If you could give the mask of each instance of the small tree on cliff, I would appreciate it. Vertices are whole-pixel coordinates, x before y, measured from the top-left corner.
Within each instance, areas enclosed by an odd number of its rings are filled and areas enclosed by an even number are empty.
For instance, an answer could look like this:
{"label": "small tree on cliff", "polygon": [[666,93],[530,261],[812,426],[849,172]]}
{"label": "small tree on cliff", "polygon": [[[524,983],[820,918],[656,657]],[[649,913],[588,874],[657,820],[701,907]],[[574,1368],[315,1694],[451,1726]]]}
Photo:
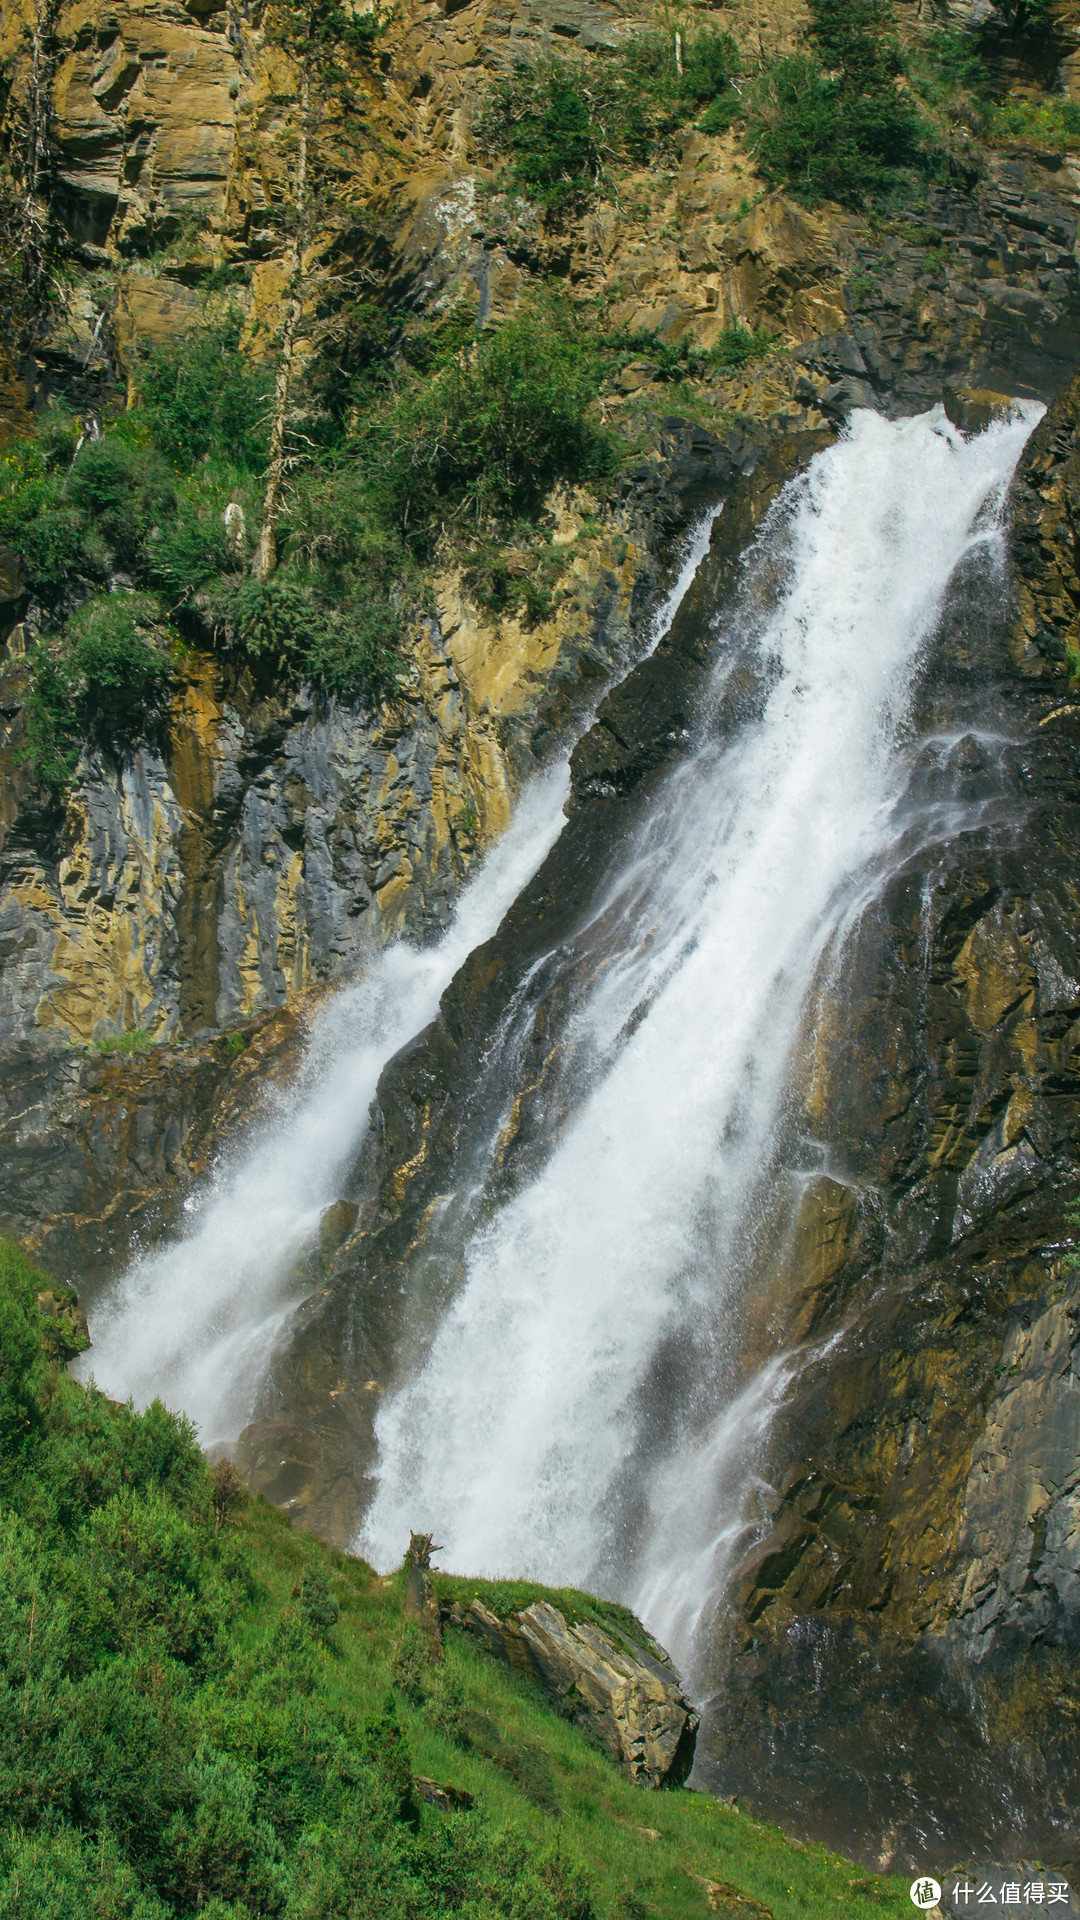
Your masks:
{"label": "small tree on cliff", "polygon": [[327,191],[348,172],[344,149],[357,147],[365,129],[358,107],[357,84],[381,24],[377,13],[354,14],[336,0],[273,0],[263,19],[268,38],[282,48],[296,74],[297,95],[279,96],[278,105],[296,104],[297,114],[288,118],[281,143],[285,161],[285,181],[278,216],[288,280],[278,341],[261,530],[253,565],[256,578],[264,583],[277,564],[277,530],[283,508],[294,401],[303,341],[307,355],[332,341],[357,268],[348,271],[328,263],[336,235],[325,223],[333,215],[340,235],[340,197]]}

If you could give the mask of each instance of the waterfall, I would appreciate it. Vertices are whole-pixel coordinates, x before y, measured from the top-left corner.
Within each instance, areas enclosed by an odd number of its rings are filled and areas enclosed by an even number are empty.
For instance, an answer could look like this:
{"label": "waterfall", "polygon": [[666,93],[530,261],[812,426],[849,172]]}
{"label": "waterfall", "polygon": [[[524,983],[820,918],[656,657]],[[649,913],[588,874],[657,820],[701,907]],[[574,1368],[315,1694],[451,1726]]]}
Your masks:
{"label": "waterfall", "polygon": [[[388,1060],[432,1020],[445,987],[471,951],[493,934],[509,906],[540,865],[562,826],[572,746],[593,717],[586,711],[560,757],[524,789],[511,825],[464,889],[448,931],[436,945],[422,949],[398,940],[372,959],[356,981],[337,993],[317,1021],[298,1081],[282,1095],[271,1095],[270,1112],[233,1151],[223,1156],[205,1187],[186,1202],[185,1232],[174,1244],[136,1259],[91,1312],[93,1346],[77,1370],[111,1395],[145,1405],[157,1395],[193,1419],[205,1445],[233,1440],[248,1421],[273,1354],[298,1303],[297,1265],[316,1239],[321,1211],[337,1196],[339,1179],[363,1137],[377,1080]],[[716,508],[692,531],[673,587],[640,640],[646,654],[666,632],[708,548]]]}
{"label": "waterfall", "polygon": [[[1014,466],[1041,408],[1024,407],[967,441],[940,410],[895,424],[865,412],[785,490],[760,533],[741,610],[714,633],[716,666],[696,745],[676,763],[592,915],[604,953],[561,1041],[584,1091],[531,1181],[490,1208],[473,1229],[460,1285],[412,1375],[385,1401],[378,1418],[379,1484],[357,1545],[379,1567],[397,1563],[409,1528],[434,1528],[448,1565],[477,1575],[528,1574],[554,1584],[597,1585],[631,1601],[684,1662],[740,1527],[753,1453],[795,1361],[779,1353],[749,1381],[740,1370],[738,1303],[761,1178],[771,1158],[805,1006],[824,958],[903,850],[903,792],[915,749],[910,720],[914,687],[960,563],[1000,569],[1002,506]],[[736,729],[720,723],[734,664],[754,672],[757,710]]]}

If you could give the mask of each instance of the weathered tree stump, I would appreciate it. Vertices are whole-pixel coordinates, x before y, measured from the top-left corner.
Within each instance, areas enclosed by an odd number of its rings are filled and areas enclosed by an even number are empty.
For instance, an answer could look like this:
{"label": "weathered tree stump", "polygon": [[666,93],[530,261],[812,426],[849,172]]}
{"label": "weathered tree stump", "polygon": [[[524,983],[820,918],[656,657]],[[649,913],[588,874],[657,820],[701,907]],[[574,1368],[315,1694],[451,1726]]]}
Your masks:
{"label": "weathered tree stump", "polygon": [[429,1662],[440,1663],[444,1658],[442,1625],[438,1603],[432,1591],[429,1575],[432,1553],[442,1550],[433,1544],[433,1535],[412,1532],[405,1563],[405,1591],[403,1609],[406,1618],[416,1621],[422,1629]]}

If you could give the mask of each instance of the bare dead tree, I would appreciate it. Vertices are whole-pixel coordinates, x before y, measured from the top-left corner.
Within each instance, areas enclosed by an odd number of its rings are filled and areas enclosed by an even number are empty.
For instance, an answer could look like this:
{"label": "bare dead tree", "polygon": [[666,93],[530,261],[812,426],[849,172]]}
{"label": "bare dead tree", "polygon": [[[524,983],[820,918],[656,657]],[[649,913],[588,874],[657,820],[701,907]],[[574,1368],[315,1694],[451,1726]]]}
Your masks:
{"label": "bare dead tree", "polygon": [[339,134],[344,123],[363,125],[353,109],[358,64],[367,56],[378,16],[353,17],[335,0],[276,0],[265,16],[268,34],[283,47],[297,71],[299,113],[285,209],[287,290],[279,334],[261,529],[251,569],[263,584],[277,567],[277,543],[290,461],[290,430],[303,336],[322,345],[334,334],[334,316],[315,319],[316,308],[333,307],[333,294],[345,291],[345,282],[314,257],[317,231],[326,208],[317,162],[319,139],[332,125]]}
{"label": "bare dead tree", "polygon": [[56,35],[62,0],[35,0],[23,85],[16,92],[10,148],[14,193],[14,236],[20,258],[23,315],[21,331],[33,337],[45,306],[50,274],[50,170],[49,139],[57,49]]}

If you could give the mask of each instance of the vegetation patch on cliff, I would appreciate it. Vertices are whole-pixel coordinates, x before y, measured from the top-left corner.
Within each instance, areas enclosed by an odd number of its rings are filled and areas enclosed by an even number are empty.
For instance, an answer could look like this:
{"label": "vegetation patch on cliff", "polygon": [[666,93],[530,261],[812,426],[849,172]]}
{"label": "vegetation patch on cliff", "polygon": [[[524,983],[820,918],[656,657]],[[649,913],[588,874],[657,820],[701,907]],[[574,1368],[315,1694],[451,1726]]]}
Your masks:
{"label": "vegetation patch on cliff", "polygon": [[[330,1551],[245,1494],[228,1464],[208,1465],[188,1425],[156,1403],[140,1415],[67,1378],[56,1349],[56,1324],[38,1302],[54,1284],[9,1243],[0,1243],[0,1913],[4,1920],[187,1920],[415,1920],[453,1914],[471,1920],[624,1920],[646,1915],[695,1920],[709,1910],[710,1888],[728,1886],[780,1920],[905,1912],[905,1887],[860,1873],[820,1847],[795,1848],[779,1834],[699,1795],[677,1790],[646,1798],[525,1682],[452,1633],[441,1672],[422,1666],[402,1619],[399,1577],[381,1581],[361,1562]],[[604,1605],[578,1595],[586,1612]]]}
{"label": "vegetation patch on cliff", "polygon": [[[530,197],[558,225],[600,196],[618,197],[620,169],[642,167],[667,152],[680,128],[720,134],[735,125],[767,183],[789,189],[809,207],[828,200],[849,208],[885,204],[946,173],[956,157],[950,135],[956,127],[990,141],[1026,140],[1061,149],[1077,137],[1080,107],[1054,96],[1038,101],[996,98],[992,55],[1003,23],[1016,40],[1038,42],[1053,31],[1053,15],[1043,0],[1018,0],[967,29],[934,27],[900,38],[891,0],[810,0],[806,30],[793,51],[770,56],[761,44],[741,46],[731,32],[693,25],[639,33],[617,52],[549,57],[519,66],[490,90],[476,129],[482,148],[503,161],[502,188]],[[969,147],[960,157],[968,167],[978,158]]]}
{"label": "vegetation patch on cliff", "polygon": [[523,63],[491,90],[476,129],[479,140],[492,153],[505,157],[505,185],[539,202],[557,219],[580,210],[600,191],[611,191],[614,164],[642,165],[663,149],[677,129],[698,116],[705,131],[719,132],[729,125],[741,102],[735,85],[743,60],[732,34],[698,26],[683,34],[653,31],[639,34],[617,53],[591,61],[550,57],[533,66]]}
{"label": "vegetation patch on cliff", "polygon": [[102,428],[54,403],[35,436],[15,443],[0,467],[0,535],[18,555],[29,590],[52,614],[29,654],[28,740],[38,774],[56,784],[71,778],[81,742],[143,736],[169,680],[170,660],[163,633],[207,645],[332,693],[381,695],[400,672],[403,627],[423,602],[420,569],[440,542],[533,522],[546,494],[557,481],[604,483],[618,464],[615,443],[593,408],[612,357],[565,308],[549,306],[524,309],[498,327],[479,331],[473,310],[457,310],[439,324],[409,331],[366,325],[350,378],[320,387],[318,365],[312,371],[311,414],[293,457],[272,572],[255,567],[270,388],[270,372],[244,357],[238,316],[210,311],[204,323],[144,354],[138,369],[138,403]]}

